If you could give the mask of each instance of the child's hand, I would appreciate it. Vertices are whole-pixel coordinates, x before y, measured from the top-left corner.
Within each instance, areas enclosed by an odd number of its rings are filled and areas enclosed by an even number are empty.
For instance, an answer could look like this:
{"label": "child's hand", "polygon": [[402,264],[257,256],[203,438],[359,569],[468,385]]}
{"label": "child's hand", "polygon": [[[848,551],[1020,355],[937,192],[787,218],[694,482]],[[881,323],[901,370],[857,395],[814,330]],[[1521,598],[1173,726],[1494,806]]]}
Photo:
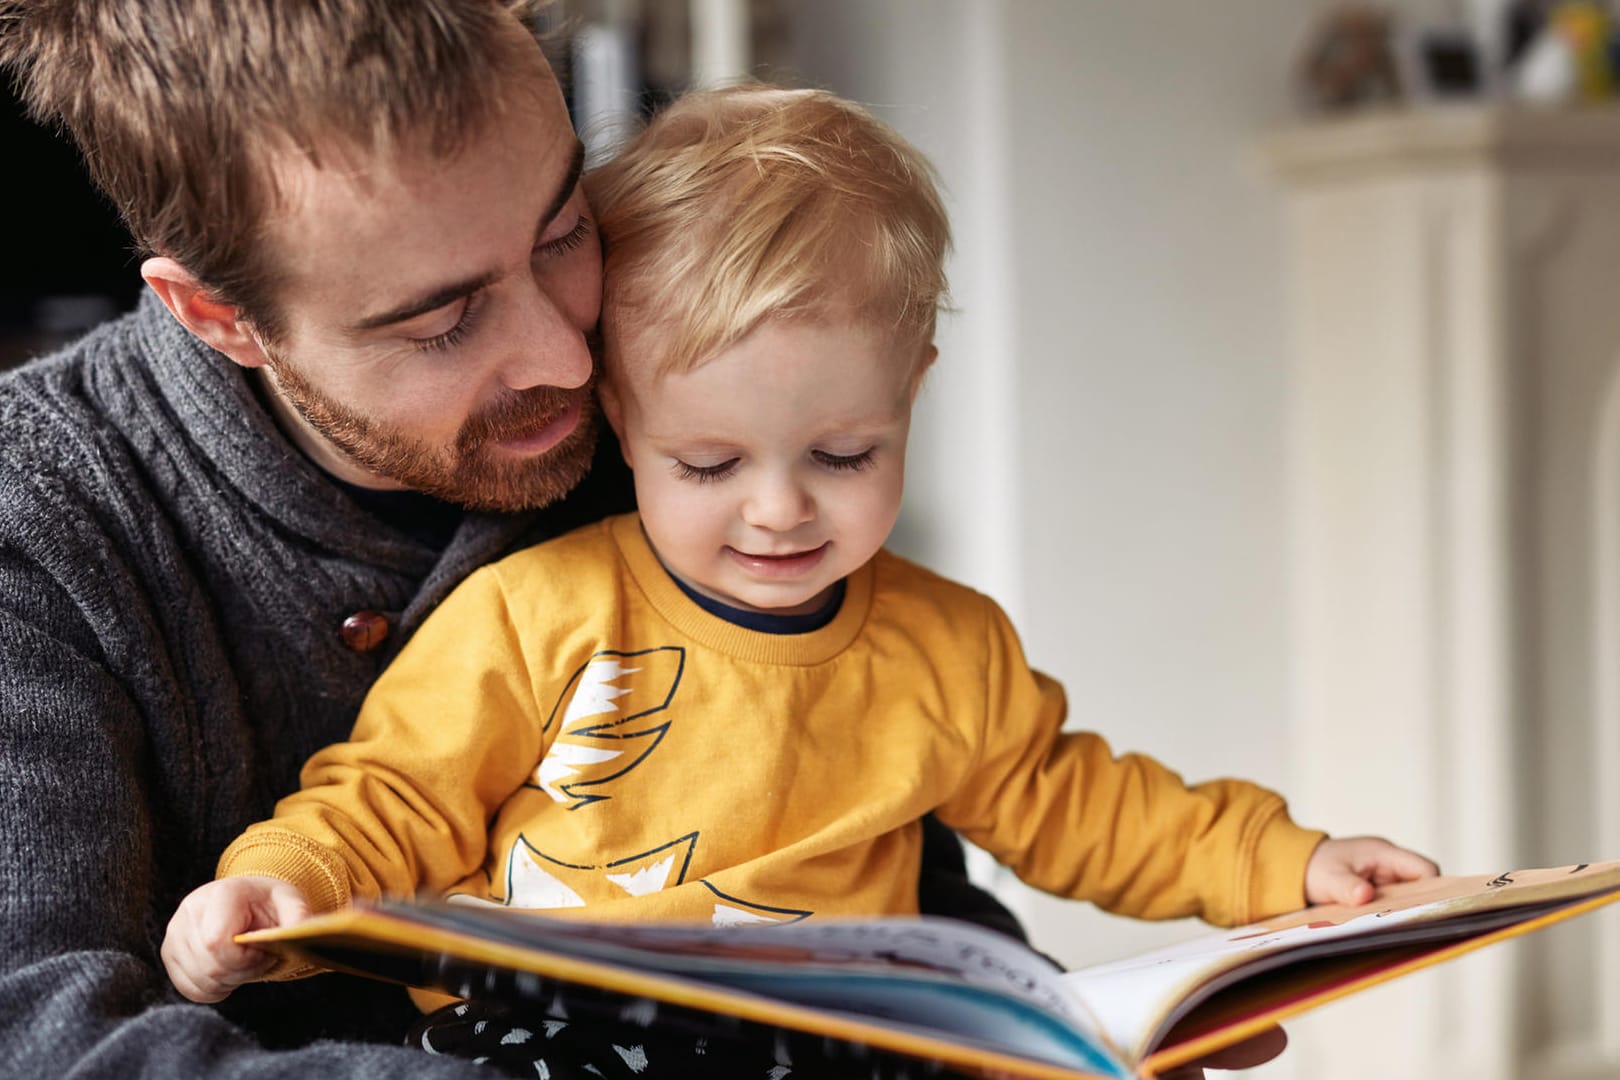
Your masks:
{"label": "child's hand", "polygon": [[281,879],[256,876],[223,878],[195,889],[182,902],[168,925],[161,955],[172,983],[181,994],[192,1001],[204,1003],[223,1001],[236,987],[265,975],[276,964],[276,957],[263,950],[235,943],[234,935],[248,931],[295,924],[311,914],[305,897],[297,887]]}
{"label": "child's hand", "polygon": [[1351,905],[1365,904],[1373,898],[1376,886],[1431,877],[1438,873],[1438,867],[1428,859],[1376,836],[1324,840],[1316,849],[1307,865],[1305,881],[1305,899],[1308,904],[1337,903]]}

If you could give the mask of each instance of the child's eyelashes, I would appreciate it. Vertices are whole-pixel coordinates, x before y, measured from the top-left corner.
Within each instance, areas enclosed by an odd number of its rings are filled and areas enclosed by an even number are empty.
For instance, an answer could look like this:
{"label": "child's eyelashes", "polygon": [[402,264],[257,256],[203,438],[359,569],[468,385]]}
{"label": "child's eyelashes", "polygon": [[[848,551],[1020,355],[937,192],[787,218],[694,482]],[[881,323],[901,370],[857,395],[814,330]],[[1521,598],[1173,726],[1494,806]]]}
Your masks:
{"label": "child's eyelashes", "polygon": [[[680,479],[703,483],[725,479],[736,471],[741,462],[741,458],[732,458],[713,465],[694,465],[679,459],[673,459],[673,468]],[[870,448],[855,454],[841,455],[819,450],[811,451],[810,457],[819,466],[830,471],[858,471],[869,466],[873,462],[874,450]]]}
{"label": "child's eyelashes", "polygon": [[871,464],[873,457],[873,450],[869,448],[856,454],[848,455],[837,455],[822,451],[812,451],[812,457],[823,467],[837,471],[858,471]]}
{"label": "child's eyelashes", "polygon": [[674,466],[677,474],[681,479],[704,483],[721,480],[734,471],[739,462],[736,457],[712,466],[697,466],[675,459]]}

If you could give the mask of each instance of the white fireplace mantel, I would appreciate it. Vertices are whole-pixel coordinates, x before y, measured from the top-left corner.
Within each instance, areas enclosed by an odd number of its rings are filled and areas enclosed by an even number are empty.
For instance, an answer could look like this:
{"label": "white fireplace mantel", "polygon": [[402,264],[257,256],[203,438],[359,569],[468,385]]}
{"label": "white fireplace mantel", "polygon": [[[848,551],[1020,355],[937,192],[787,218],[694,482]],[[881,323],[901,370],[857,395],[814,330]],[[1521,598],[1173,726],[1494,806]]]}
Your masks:
{"label": "white fireplace mantel", "polygon": [[[1294,692],[1291,793],[1298,818],[1335,830],[1378,831],[1428,850],[1457,873],[1620,856],[1620,111],[1548,112],[1462,107],[1372,116],[1285,132],[1266,144],[1266,159],[1286,194],[1291,294],[1291,469]],[[1368,1075],[1366,1047],[1379,1077],[1620,1077],[1620,922],[1608,915],[1487,951],[1339,1005],[1295,1031],[1296,1074],[1331,1080]]]}

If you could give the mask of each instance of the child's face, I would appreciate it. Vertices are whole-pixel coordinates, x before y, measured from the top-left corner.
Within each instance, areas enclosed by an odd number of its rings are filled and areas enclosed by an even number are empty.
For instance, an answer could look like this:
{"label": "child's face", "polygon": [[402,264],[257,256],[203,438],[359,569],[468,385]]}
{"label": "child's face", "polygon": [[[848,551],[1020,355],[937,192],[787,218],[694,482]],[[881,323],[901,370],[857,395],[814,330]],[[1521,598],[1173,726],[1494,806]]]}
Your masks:
{"label": "child's face", "polygon": [[[737,607],[785,614],[815,611],[831,586],[881,549],[899,514],[911,401],[933,351],[931,345],[898,351],[890,335],[856,322],[795,320],[767,322],[728,350],[688,373],[654,374],[647,365],[616,375],[602,400],[632,468],[643,526],[667,568],[695,590]],[[649,346],[650,333],[634,345]]]}

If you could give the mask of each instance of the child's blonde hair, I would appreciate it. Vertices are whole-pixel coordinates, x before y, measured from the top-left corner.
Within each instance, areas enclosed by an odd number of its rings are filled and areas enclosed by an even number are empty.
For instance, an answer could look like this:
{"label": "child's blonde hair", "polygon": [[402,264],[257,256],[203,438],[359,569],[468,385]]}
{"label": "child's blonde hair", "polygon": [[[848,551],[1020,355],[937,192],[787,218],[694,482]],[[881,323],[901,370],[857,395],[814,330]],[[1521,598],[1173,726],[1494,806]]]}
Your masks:
{"label": "child's blonde hair", "polygon": [[892,129],[856,106],[825,92],[754,85],[690,93],[656,116],[619,156],[587,176],[587,193],[599,223],[605,257],[603,329],[609,373],[626,359],[620,353],[624,338],[653,328],[663,335],[658,355],[641,358],[661,372],[690,370],[737,342],[764,321],[774,318],[849,316],[895,331],[900,346],[928,343],[947,290],[943,262],[950,245],[948,222],[927,160]]}

